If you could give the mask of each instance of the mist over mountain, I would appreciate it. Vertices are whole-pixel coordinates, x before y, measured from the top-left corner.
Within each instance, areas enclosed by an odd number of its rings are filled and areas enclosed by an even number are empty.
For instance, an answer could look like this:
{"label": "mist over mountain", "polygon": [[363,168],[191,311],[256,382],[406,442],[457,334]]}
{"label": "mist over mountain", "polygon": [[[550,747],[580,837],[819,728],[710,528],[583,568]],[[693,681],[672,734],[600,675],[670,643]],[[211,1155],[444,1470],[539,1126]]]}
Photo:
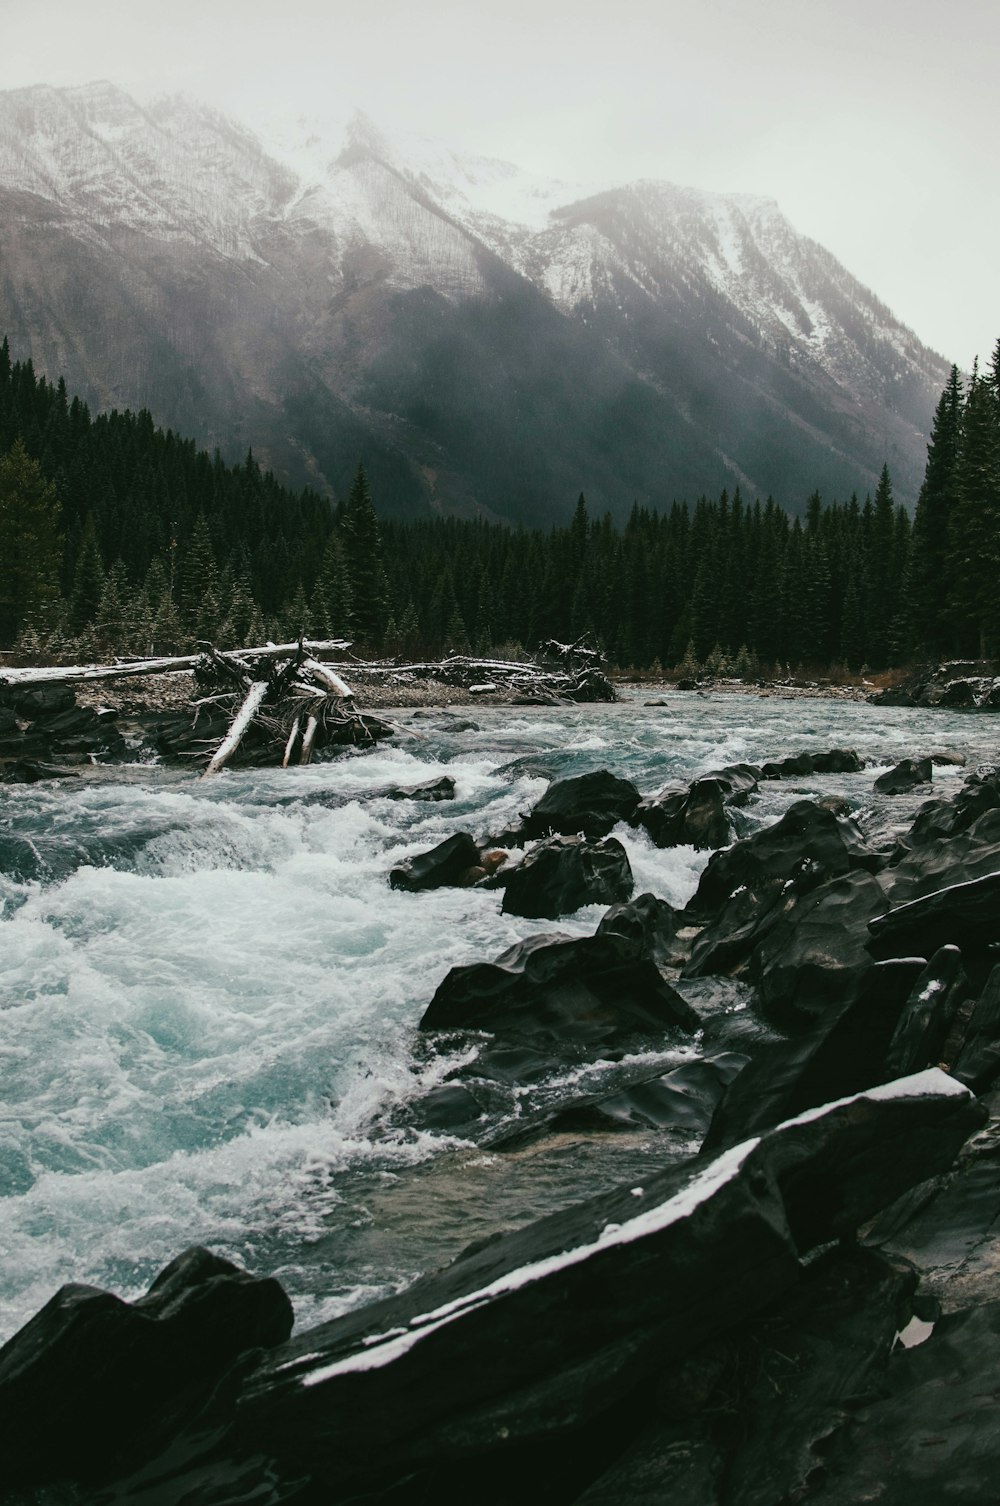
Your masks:
{"label": "mist over mountain", "polygon": [[773,202],[644,182],[593,190],[539,180],[510,165],[436,149],[417,138],[389,138],[360,114],[338,127],[284,120],[261,136],[189,99],[175,96],[146,109],[109,83],[70,89],[40,87],[0,94],[0,331],[9,334],[12,352],[101,407],[148,407],[158,420],[235,459],[249,448],[285,481],[342,497],[362,456],[382,512],[418,516],[433,511],[537,522],[565,519],[580,489],[592,508],[624,516],[635,501],[660,507],[736,485],[799,511],[816,487],[828,498],[872,489],[887,459],[900,499],[913,500],[923,472],[927,427],[949,368],[820,246],[796,234]]}

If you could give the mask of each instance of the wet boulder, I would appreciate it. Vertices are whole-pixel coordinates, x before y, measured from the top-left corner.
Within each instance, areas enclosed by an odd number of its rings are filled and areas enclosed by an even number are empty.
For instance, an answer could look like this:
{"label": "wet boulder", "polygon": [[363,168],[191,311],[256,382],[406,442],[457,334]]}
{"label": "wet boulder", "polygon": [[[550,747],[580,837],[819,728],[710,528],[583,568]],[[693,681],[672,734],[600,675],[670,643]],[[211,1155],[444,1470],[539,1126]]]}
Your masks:
{"label": "wet boulder", "polygon": [[960,709],[975,707],[981,695],[985,693],[986,685],[981,679],[957,679],[949,682],[944,688],[939,703],[942,708]]}
{"label": "wet boulder", "polygon": [[165,1268],[142,1299],[129,1303],[101,1289],[80,1285],[66,1286],[0,1350],[0,1444],[5,1484],[107,1475],[111,1467],[139,1454],[206,1394],[237,1357],[250,1349],[280,1345],[291,1333],[293,1318],[290,1302],[277,1280],[256,1278],[202,1248],[192,1247]]}
{"label": "wet boulder", "polygon": [[854,749],[834,748],[816,753],[804,751],[780,760],[772,760],[764,763],[761,768],[761,777],[768,780],[802,777],[814,774],[845,773],[861,772],[865,764]]}
{"label": "wet boulder", "polygon": [[893,795],[907,792],[920,785],[932,782],[933,772],[932,760],[928,757],[920,760],[905,758],[892,768],[876,778],[874,782],[874,789],[881,794]]}
{"label": "wet boulder", "polygon": [[974,1003],[957,1058],[952,1065],[953,1075],[979,1095],[1000,1078],[1000,963],[992,969],[979,997]]}
{"label": "wet boulder", "polygon": [[957,883],[970,881],[1000,870],[1000,808],[989,808],[972,823],[951,835],[927,836],[918,844],[903,849],[897,861],[881,871],[880,878],[894,907]]}
{"label": "wet boulder", "polygon": [[685,910],[692,919],[712,919],[741,886],[774,879],[782,883],[801,873],[806,863],[818,879],[839,876],[856,870],[877,871],[884,860],[869,847],[856,823],[809,799],[795,802],[778,821],[712,856],[702,874],[695,894]]}
{"label": "wet boulder", "polygon": [[460,885],[469,869],[480,864],[480,850],[474,838],[468,832],[458,832],[426,852],[418,854],[397,865],[390,871],[389,882],[391,887],[412,892]]}
{"label": "wet boulder", "polygon": [[71,686],[54,684],[34,687],[11,685],[0,686],[0,706],[12,708],[24,719],[33,721],[73,710],[76,706],[76,696]]}
{"label": "wet boulder", "polygon": [[647,891],[628,902],[615,905],[606,912],[597,929],[597,936],[613,935],[623,938],[634,948],[634,956],[651,959],[658,967],[674,964],[677,960],[678,944],[678,931],[685,926],[684,916],[661,898]]}
{"label": "wet boulder", "polygon": [[[687,1357],[738,1330],[801,1283],[805,1253],[847,1234],[915,1183],[946,1169],[983,1114],[967,1091],[941,1073],[931,1073],[827,1108],[715,1157],[703,1157],[652,1175],[472,1249],[449,1266],[398,1294],[303,1334],[263,1360],[242,1382],[226,1450],[272,1459],[279,1480],[308,1480],[325,1499],[427,1499],[435,1479],[494,1502],[529,1497],[537,1489],[539,1463],[546,1458],[563,1474],[596,1437],[605,1443],[598,1473],[621,1456],[651,1415],[652,1387],[674,1376]],[[879,1306],[896,1317],[897,1305],[883,1296]],[[483,1485],[475,1491],[469,1466]]]}
{"label": "wet boulder", "polygon": [[684,913],[688,920],[705,927],[694,941],[684,976],[731,975],[744,970],[755,950],[789,908],[816,887],[833,877],[878,869],[883,861],[867,844],[856,824],[815,801],[798,801],[776,823],[712,856]]}
{"label": "wet boulder", "polygon": [[[797,898],[784,911],[752,956],[751,975],[757,987],[758,1006],[766,1018],[788,1029],[806,1028],[833,1006],[871,964],[871,957],[866,948],[869,922],[889,909],[887,897],[875,877],[862,870],[829,881]],[[905,952],[894,950],[885,955],[914,955],[913,947]]]}
{"label": "wet boulder", "polygon": [[693,782],[685,788],[668,788],[642,800],[634,811],[633,824],[642,826],[656,846],[662,848],[690,845],[703,850],[722,847],[731,839],[730,823],[726,813],[727,784],[715,778],[707,777]]}
{"label": "wet boulder", "polygon": [[715,1112],[702,1149],[712,1151],[755,1135],[816,1106],[867,1090],[895,1075],[887,1070],[887,1056],[891,1042],[923,966],[920,958],[882,963],[859,976],[832,1001],[822,1017],[808,1030],[789,1039],[768,1042],[754,1049],[752,1059],[732,1085]]}
{"label": "wet boulder", "polygon": [[562,779],[552,783],[524,820],[524,828],[529,835],[540,836],[551,834],[572,835],[581,834],[594,839],[606,836],[616,824],[630,819],[639,803],[639,792],[631,782],[620,778],[604,769]]}
{"label": "wet boulder", "polygon": [[926,802],[920,808],[905,838],[906,845],[911,847],[935,838],[954,836],[967,829],[986,812],[1000,807],[1000,780],[994,770],[972,773],[952,799],[938,799]]}
{"label": "wet boulder", "polygon": [[412,786],[392,786],[377,792],[378,798],[385,798],[393,800],[412,800],[424,802],[434,802],[455,799],[456,781],[450,776],[443,776],[439,779],[426,781]]}
{"label": "wet boulder", "polygon": [[945,946],[934,954],[915,982],[902,1012],[886,1054],[885,1065],[886,1077],[903,1076],[940,1062],[944,1056],[950,1029],[961,1004],[968,994],[968,983],[963,969],[961,952],[955,946]]}
{"label": "wet boulder", "polygon": [[682,1129],[689,1134],[704,1134],[724,1094],[749,1061],[748,1056],[734,1052],[724,1052],[687,1063],[659,1075],[645,1078],[611,1094],[572,1104],[562,1109],[545,1123],[549,1132],[603,1133],[641,1129]]}
{"label": "wet boulder", "polygon": [[528,852],[518,866],[505,875],[503,912],[533,918],[554,919],[594,903],[610,905],[626,900],[631,896],[634,880],[625,850],[613,837],[595,843],[581,837],[555,836],[542,842]]}
{"label": "wet boulder", "polygon": [[535,936],[516,944],[493,962],[453,967],[438,987],[420,1022],[420,1029],[468,1029],[515,1037],[522,1043],[557,1042],[588,1047],[620,1044],[635,1036],[658,1037],[671,1030],[694,1031],[700,1023],[695,1012],[665,980],[651,959],[636,956],[633,940],[607,933],[578,939],[553,934]]}
{"label": "wet boulder", "polygon": [[1000,871],[968,882],[952,885],[872,917],[869,924],[871,953],[880,958],[916,954],[929,955],[941,947],[953,944],[961,949],[967,960],[984,961],[991,949],[1000,946]]}

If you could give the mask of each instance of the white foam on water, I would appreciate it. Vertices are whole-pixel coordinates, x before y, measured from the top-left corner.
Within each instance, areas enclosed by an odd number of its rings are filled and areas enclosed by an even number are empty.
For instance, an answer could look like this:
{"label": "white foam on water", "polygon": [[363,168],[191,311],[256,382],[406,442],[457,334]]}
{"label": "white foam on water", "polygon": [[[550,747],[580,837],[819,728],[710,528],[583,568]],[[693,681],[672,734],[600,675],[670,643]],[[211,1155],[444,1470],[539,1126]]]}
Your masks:
{"label": "white foam on water", "polygon": [[[388,868],[463,828],[483,837],[518,819],[547,787],[540,766],[565,774],[607,767],[647,792],[729,762],[781,756],[800,747],[856,746],[865,756],[946,747],[970,754],[970,767],[992,753],[988,725],[975,745],[973,722],[957,713],[884,712],[852,705],[673,696],[666,712],[634,705],[494,712],[472,707],[469,718],[413,723],[420,736],[303,769],[224,773],[210,782],[134,767],[111,781],[5,787],[0,794],[0,853],[8,836],[44,860],[39,881],[0,880],[0,1339],[7,1337],[66,1280],[94,1281],[133,1296],[183,1247],[200,1241],[262,1269],[301,1272],[300,1255],[350,1203],[354,1172],[400,1174],[450,1147],[446,1138],[387,1130],[388,1115],[441,1081],[455,1059],[414,1050],[417,1021],[450,966],[488,959],[538,931],[590,935],[604,911],[594,905],[553,925],[500,914],[501,894],[468,888],[411,894],[388,889]],[[689,848],[658,850],[642,832],[619,826],[637,884],[680,906],[688,898],[709,855]],[[310,1312],[380,1287],[369,1275],[342,1271],[334,1294],[321,1274],[296,1299]],[[390,801],[379,791],[447,775],[457,782],[454,802]],[[759,807],[770,814],[796,792],[768,786]],[[411,1272],[404,1248],[386,1283]],[[481,730],[454,730],[461,719],[478,721]],[[524,753],[525,769],[500,770]],[[853,778],[870,793],[870,771]]]}

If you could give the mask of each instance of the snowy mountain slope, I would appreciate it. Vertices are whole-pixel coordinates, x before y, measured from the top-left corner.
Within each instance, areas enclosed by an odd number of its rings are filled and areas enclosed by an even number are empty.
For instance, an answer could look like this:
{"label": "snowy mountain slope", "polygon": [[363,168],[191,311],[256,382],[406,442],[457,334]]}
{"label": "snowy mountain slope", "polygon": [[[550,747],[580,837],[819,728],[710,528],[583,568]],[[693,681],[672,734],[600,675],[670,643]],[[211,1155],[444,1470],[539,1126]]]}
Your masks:
{"label": "snowy mountain slope", "polygon": [[826,252],[794,232],[772,202],[647,183],[590,189],[542,180],[505,163],[449,151],[415,136],[388,136],[361,114],[339,122],[280,121],[258,136],[184,96],[143,107],[108,83],[67,90],[40,88],[0,94],[0,323],[14,350],[100,405],[150,406],[158,419],[234,456],[249,445],[286,478],[339,494],[363,454],[385,510],[443,509],[514,518],[563,517],[582,488],[591,504],[622,513],[637,499],[658,506],[735,483],[798,508],[816,486],[829,496],[867,488],[887,457],[901,495],[914,494],[922,466],[927,421],[948,369]]}

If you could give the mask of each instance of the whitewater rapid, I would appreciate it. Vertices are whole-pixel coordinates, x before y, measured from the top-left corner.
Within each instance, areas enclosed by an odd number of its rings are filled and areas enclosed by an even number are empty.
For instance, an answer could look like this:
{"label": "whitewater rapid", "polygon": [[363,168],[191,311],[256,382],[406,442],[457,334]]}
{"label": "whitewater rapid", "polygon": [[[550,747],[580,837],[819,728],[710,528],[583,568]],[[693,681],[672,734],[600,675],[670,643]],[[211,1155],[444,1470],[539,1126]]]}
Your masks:
{"label": "whitewater rapid", "polygon": [[[301,1323],[332,1315],[449,1257],[476,1235],[512,1225],[648,1167],[661,1152],[652,1133],[504,1158],[399,1126],[398,1111],[475,1051],[468,1040],[437,1054],[417,1039],[416,1022],[450,966],[490,957],[535,931],[590,934],[604,912],[593,906],[555,924],[500,915],[500,894],[467,888],[412,895],[387,888],[390,866],[464,828],[482,838],[528,810],[553,777],[606,766],[647,792],[729,762],[846,745],[882,763],[936,749],[967,754],[970,767],[994,754],[996,740],[988,717],[873,709],[856,703],[667,695],[666,704],[513,711],[505,708],[401,718],[408,734],[373,751],[289,771],[227,772],[208,782],[153,766],[102,772],[79,782],[4,787],[0,798],[0,1341],[4,1341],[66,1281],[93,1282],[134,1298],[180,1249],[198,1242],[286,1283]],[[908,820],[923,794],[879,805],[872,796],[873,767],[862,774],[782,781],[739,817],[748,829],[772,819],[803,793],[843,793],[865,823]],[[691,895],[707,856],[687,848],[657,851],[641,833],[619,828],[640,892],[651,890],[679,906]],[[432,805],[386,799],[379,791],[446,775],[456,780],[456,800]],[[953,790],[963,770],[937,769],[937,791]],[[698,1045],[666,1043],[664,1063],[690,1056]]]}

